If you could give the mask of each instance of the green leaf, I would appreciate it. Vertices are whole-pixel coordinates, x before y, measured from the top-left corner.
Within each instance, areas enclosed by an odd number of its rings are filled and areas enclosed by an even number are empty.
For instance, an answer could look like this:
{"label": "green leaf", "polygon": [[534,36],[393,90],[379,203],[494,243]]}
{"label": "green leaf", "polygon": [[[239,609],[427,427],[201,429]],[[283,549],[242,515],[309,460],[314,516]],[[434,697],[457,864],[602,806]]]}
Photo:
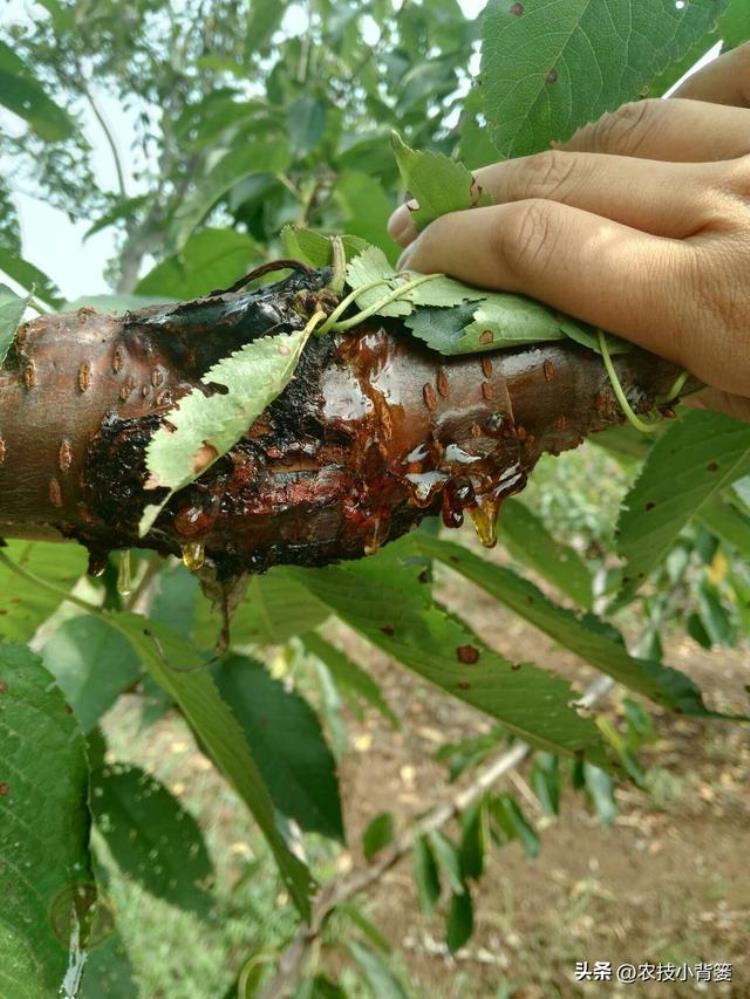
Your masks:
{"label": "green leaf", "polygon": [[542,748],[570,755],[581,752],[607,765],[598,731],[592,720],[582,718],[569,705],[576,695],[567,681],[525,662],[520,670],[498,653],[487,649],[468,627],[431,600],[415,577],[422,567],[401,567],[397,553],[410,551],[408,545],[391,545],[375,557],[351,567],[329,567],[314,570],[290,569],[291,573],[343,620],[392,657],[446,691],[501,721],[509,730]]}
{"label": "green leaf", "polygon": [[242,727],[254,759],[278,810],[297,821],[302,829],[343,841],[344,832],[335,760],[324,738],[318,718],[305,699],[272,677],[261,663],[241,655],[233,654],[225,657],[212,672],[221,696],[231,707]]}
{"label": "green leaf", "polygon": [[204,916],[212,905],[205,886],[213,876],[213,869],[200,828],[193,817],[165,786],[137,766],[117,763],[105,766],[92,774],[92,810],[95,821],[121,871],[129,878],[137,882],[151,894],[179,907]]}
{"label": "green leaf", "polygon": [[745,560],[750,561],[750,517],[736,509],[733,505],[720,496],[715,495],[703,504],[697,516],[698,521],[713,534],[736,549]]}
{"label": "green leaf", "polygon": [[277,826],[273,803],[257,765],[250,752],[241,727],[230,708],[220,696],[216,685],[193,647],[159,623],[135,615],[122,613],[110,618],[127,636],[155,679],[179,706],[185,718],[214,762],[251,811],[275,857],[290,895],[303,917],[308,919],[310,911],[310,896],[314,886],[308,867],[290,852]]}
{"label": "green leaf", "polygon": [[289,146],[293,154],[298,157],[302,157],[315,149],[319,144],[325,130],[327,111],[326,103],[318,98],[303,94],[289,105],[287,109],[287,127]]}
{"label": "green leaf", "polygon": [[381,690],[372,677],[337,648],[328,642],[316,632],[308,632],[300,638],[306,651],[322,661],[330,672],[338,688],[367,702],[373,707],[395,728],[399,727],[398,719],[383,697]]}
{"label": "green leaf", "polygon": [[383,286],[362,291],[356,298],[357,304],[364,309],[376,304],[390,291],[399,290],[400,294],[397,299],[377,309],[377,314],[387,316],[406,316],[413,312],[415,306],[438,306],[446,308],[462,304],[468,300],[486,299],[489,293],[468,286],[443,275],[430,275],[429,280],[423,283],[416,283],[425,276],[411,271],[395,271],[381,249],[371,245],[351,260],[347,267],[347,283],[354,291],[375,281],[383,281]]}
{"label": "green leaf", "polygon": [[538,856],[541,846],[537,833],[525,817],[514,796],[508,793],[503,793],[490,798],[490,808],[493,816],[498,823],[503,832],[509,839],[518,838],[525,853],[532,858]]}
{"label": "green leaf", "polygon": [[459,852],[452,842],[442,833],[436,829],[426,834],[439,869],[445,877],[450,890],[457,895],[465,891],[461,866],[461,858]]}
{"label": "green leaf", "polygon": [[135,654],[129,642],[104,619],[94,615],[84,614],[70,619],[55,629],[43,648],[42,654],[45,665],[55,677],[84,732],[88,733],[96,726],[104,713],[113,705],[120,694],[134,684],[141,674],[140,660]]}
{"label": "green leaf", "polygon": [[[246,344],[238,351],[214,364],[202,378],[203,385],[217,384],[227,388],[229,393],[206,395],[197,388],[181,399],[175,408],[167,412],[169,426],[163,424],[155,433],[147,448],[147,467],[151,474],[146,487],[150,489],[165,487],[170,491],[156,504],[146,506],[140,525],[141,536],[147,534],[161,510],[175,492],[187,485],[208,469],[237,442],[271,401],[276,398],[291,379],[309,335],[309,329],[256,339]],[[210,454],[205,458],[199,457],[201,450]]]}
{"label": "green leaf", "polygon": [[565,140],[580,126],[632,99],[636,99],[651,81],[706,33],[726,5],[726,0],[691,0],[679,9],[673,0],[568,0],[564,3],[551,3],[547,0],[528,0],[514,5],[505,0],[491,0],[484,14],[481,76],[486,116],[501,156],[525,155],[547,148],[551,140]]}
{"label": "green leaf", "polygon": [[730,49],[738,46],[750,39],[750,9],[744,0],[730,0],[719,20],[718,25],[718,33],[724,43],[724,49]]}
{"label": "green leaf", "polygon": [[401,249],[387,236],[387,223],[393,207],[380,182],[365,172],[351,172],[342,173],[337,179],[332,195],[342,214],[342,228],[369,244],[379,246],[385,253],[390,263],[395,264]]}
{"label": "green leaf", "polygon": [[158,264],[140,280],[135,289],[136,296],[164,296],[178,300],[194,299],[231,285],[248,270],[251,262],[257,255],[255,244],[249,237],[233,230],[205,229],[192,235],[179,255],[172,256]]}
{"label": "green leaf", "polygon": [[[281,234],[282,242],[286,256],[316,268],[323,268],[333,263],[333,247],[332,238],[316,231],[299,226],[289,225],[284,227]],[[368,248],[368,243],[358,236],[346,234],[339,237],[346,253],[347,257],[352,257]]]}
{"label": "green leaf", "polygon": [[71,118],[49,98],[29,68],[4,42],[0,41],[0,105],[4,106],[27,122],[39,137],[49,142],[63,141],[75,135],[76,127]]}
{"label": "green leaf", "polygon": [[471,895],[467,887],[461,894],[452,894],[446,927],[446,943],[450,953],[454,954],[467,943],[473,932],[474,925],[473,918],[473,905]]}
{"label": "green leaf", "polygon": [[707,715],[699,690],[688,677],[676,670],[664,667],[654,661],[630,656],[617,630],[591,614],[580,616],[553,603],[535,585],[519,576],[511,569],[493,564],[454,543],[415,534],[408,540],[419,553],[436,559],[481,587],[561,645],[625,685],[674,710],[697,715]]}
{"label": "green leaf", "polygon": [[492,198],[478,185],[470,171],[463,165],[442,154],[429,151],[416,151],[408,147],[395,131],[392,135],[392,144],[405,188],[419,204],[411,213],[411,218],[418,231],[444,214],[492,204]]}
{"label": "green leaf", "polygon": [[[305,633],[323,623],[330,615],[330,611],[295,580],[290,579],[283,567],[274,567],[265,574],[251,576],[246,596],[234,614],[231,624],[231,641],[233,646],[284,644],[298,634]],[[222,624],[220,616],[212,611],[208,600],[200,600],[193,637],[200,647],[209,647],[215,643]]]}
{"label": "green leaf", "polygon": [[347,947],[355,960],[362,970],[374,996],[378,999],[409,999],[402,985],[389,966],[380,955],[357,940],[347,941]]}
{"label": "green leaf", "polygon": [[[0,561],[0,640],[26,642],[32,638],[38,628],[60,604],[60,599],[53,593],[39,587],[32,581],[21,578]],[[65,591],[69,591],[86,571],[86,554],[81,547],[71,544],[10,540],[0,551],[18,566]]]}
{"label": "green leaf", "polygon": [[653,446],[636,481],[624,499],[618,522],[618,552],[626,560],[621,597],[623,601],[633,594],[648,575],[663,559],[684,526],[715,496],[750,470],[750,426],[718,413],[691,411],[675,422]]}
{"label": "green leaf", "polygon": [[426,837],[422,836],[415,841],[413,851],[414,872],[417,885],[420,908],[425,915],[431,916],[441,895],[441,889],[438,868],[430,843]]}
{"label": "green leaf", "polygon": [[284,140],[267,138],[240,145],[227,153],[198,183],[182,204],[175,217],[173,235],[174,249],[178,252],[182,250],[193,231],[218,201],[237,183],[249,176],[260,173],[278,173],[285,170],[289,162],[289,151]]}
{"label": "green leaf", "polygon": [[[473,353],[539,342],[561,340],[577,329],[586,346],[585,332],[574,320],[562,316],[540,303],[521,296],[476,289],[443,275],[430,275],[427,281],[420,283],[424,276],[415,272],[394,270],[382,250],[372,245],[351,260],[347,267],[347,283],[354,290],[363,289],[355,298],[360,309],[373,308],[392,292],[399,290],[398,298],[378,306],[377,315],[406,317],[406,325],[431,348],[447,355]],[[377,287],[367,287],[378,281]]]}
{"label": "green leaf", "polygon": [[89,923],[96,894],[89,853],[88,775],[84,741],[58,687],[37,656],[22,646],[0,644],[0,868],[2,872],[2,904],[0,908],[0,994],[20,999],[40,999],[44,996],[74,995],[85,961]]}
{"label": "green leaf", "polygon": [[467,808],[461,815],[462,834],[460,848],[460,860],[462,874],[464,878],[480,879],[484,869],[484,857],[486,845],[485,827],[486,827],[484,799],[480,798]]}
{"label": "green leaf", "polygon": [[389,812],[382,812],[369,823],[363,834],[363,852],[366,860],[370,861],[386,846],[392,842],[395,834],[393,815]]}
{"label": "green leaf", "polygon": [[542,520],[523,503],[517,500],[510,499],[504,502],[499,523],[500,540],[516,560],[524,563],[568,596],[578,605],[589,610],[593,601],[591,573],[580,555],[571,547],[560,543],[550,534]]}
{"label": "green leaf", "polygon": [[9,251],[6,247],[0,246],[0,270],[23,287],[27,291],[33,294],[51,306],[59,309],[63,307],[64,299],[56,285],[36,266]]}
{"label": "green leaf", "polygon": [[12,343],[17,329],[21,321],[27,305],[27,299],[21,298],[5,285],[0,284],[0,367],[2,367]]}

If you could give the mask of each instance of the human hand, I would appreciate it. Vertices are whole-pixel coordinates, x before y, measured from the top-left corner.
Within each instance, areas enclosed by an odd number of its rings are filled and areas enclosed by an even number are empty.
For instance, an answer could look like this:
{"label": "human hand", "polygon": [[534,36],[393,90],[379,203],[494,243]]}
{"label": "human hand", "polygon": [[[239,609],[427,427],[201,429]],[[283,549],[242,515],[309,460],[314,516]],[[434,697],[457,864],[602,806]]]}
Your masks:
{"label": "human hand", "polygon": [[422,272],[445,272],[474,285],[525,294],[629,340],[686,368],[711,387],[694,398],[696,403],[750,421],[750,44],[719,58],[687,81],[670,101],[646,100],[626,105],[578,131],[570,141],[553,150],[488,166],[474,172],[479,184],[492,195],[495,205],[442,216],[417,235],[404,204],[390,217],[389,233],[406,248],[398,265]]}

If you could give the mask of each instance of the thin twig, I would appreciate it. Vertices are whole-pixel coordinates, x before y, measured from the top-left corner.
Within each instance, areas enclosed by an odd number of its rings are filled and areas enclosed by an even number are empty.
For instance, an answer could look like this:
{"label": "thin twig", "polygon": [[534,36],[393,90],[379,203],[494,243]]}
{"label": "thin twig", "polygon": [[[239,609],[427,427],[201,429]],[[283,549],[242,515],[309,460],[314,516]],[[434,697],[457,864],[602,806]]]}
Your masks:
{"label": "thin twig", "polygon": [[[524,742],[518,742],[479,771],[473,782],[447,802],[436,806],[402,833],[391,846],[384,850],[378,859],[367,867],[325,884],[315,901],[310,923],[301,925],[288,947],[282,952],[276,973],[261,994],[261,999],[284,999],[295,991],[304,973],[310,951],[322,932],[329,917],[337,907],[377,882],[410,851],[421,837],[444,826],[478,800],[503,777],[510,773],[523,762],[532,751],[532,747]],[[588,686],[577,703],[580,707],[590,708],[605,696],[614,686],[614,682],[609,676],[601,676]]]}

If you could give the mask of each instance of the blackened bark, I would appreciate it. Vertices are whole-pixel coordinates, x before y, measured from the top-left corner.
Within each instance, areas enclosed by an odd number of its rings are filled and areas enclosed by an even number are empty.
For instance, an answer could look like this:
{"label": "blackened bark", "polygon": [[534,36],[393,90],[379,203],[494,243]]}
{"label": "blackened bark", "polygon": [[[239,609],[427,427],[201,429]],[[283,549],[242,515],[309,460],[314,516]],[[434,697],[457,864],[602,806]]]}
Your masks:
{"label": "blackened bark", "polygon": [[[598,356],[569,342],[449,359],[428,350],[392,320],[370,320],[354,331],[312,339],[292,382],[228,455],[170,501],[146,539],[138,539],[137,527],[143,508],[156,494],[145,491],[145,446],[174,402],[194,387],[212,364],[257,336],[302,328],[324,294],[325,273],[311,271],[255,292],[239,291],[113,317],[90,309],[33,320],[22,327],[0,378],[0,532],[1,536],[73,538],[88,546],[95,569],[110,550],[138,545],[166,554],[199,553],[225,577],[281,563],[320,565],[340,558],[357,558],[405,532],[428,514],[441,513],[447,525],[457,526],[468,510],[485,541],[491,541],[495,514],[504,497],[519,491],[540,455],[575,447],[589,434],[623,420]],[[675,379],[674,366],[636,349],[615,362],[633,409],[647,411]]]}

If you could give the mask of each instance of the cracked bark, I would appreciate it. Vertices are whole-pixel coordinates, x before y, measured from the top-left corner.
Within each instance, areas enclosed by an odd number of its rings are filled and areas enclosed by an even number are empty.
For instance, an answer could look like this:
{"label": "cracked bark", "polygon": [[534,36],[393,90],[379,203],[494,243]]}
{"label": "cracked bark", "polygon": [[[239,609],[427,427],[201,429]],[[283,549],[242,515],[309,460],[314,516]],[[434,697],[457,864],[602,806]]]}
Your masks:
{"label": "cracked bark", "polygon": [[[336,559],[361,557],[434,513],[454,527],[470,512],[485,541],[491,541],[493,516],[506,496],[521,490],[540,455],[576,447],[587,435],[623,420],[598,356],[567,342],[448,359],[428,350],[393,320],[370,320],[348,333],[312,338],[292,382],[249,429],[245,437],[201,478],[172,498],[147,537],[139,540],[136,529],[143,507],[157,495],[146,490],[145,446],[173,403],[194,387],[212,364],[257,336],[302,328],[315,306],[328,274],[310,271],[262,289],[218,294],[192,302],[151,308],[117,317],[87,309],[56,316],[42,316],[22,326],[0,377],[0,534],[4,537],[76,539],[88,548],[95,571],[111,550],[139,545],[172,555],[198,545],[221,579],[278,564],[322,565]],[[618,373],[633,408],[643,413],[670,387],[677,369],[652,355],[636,350],[615,360]]]}

